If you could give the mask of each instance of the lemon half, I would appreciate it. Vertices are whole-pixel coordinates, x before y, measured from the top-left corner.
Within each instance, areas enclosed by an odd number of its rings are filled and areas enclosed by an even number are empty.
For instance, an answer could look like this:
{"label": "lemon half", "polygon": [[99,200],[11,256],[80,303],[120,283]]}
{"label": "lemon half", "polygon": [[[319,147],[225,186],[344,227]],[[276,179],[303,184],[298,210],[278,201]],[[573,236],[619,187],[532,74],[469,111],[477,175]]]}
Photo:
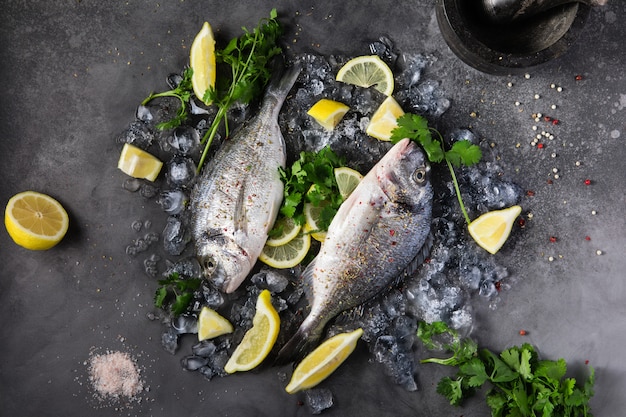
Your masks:
{"label": "lemon half", "polygon": [[69,216],[61,204],[50,196],[32,191],[26,191],[17,194],[8,201],[5,211],[5,226],[9,234],[16,244],[31,250],[46,250],[52,248],[62,240],[69,228]]}

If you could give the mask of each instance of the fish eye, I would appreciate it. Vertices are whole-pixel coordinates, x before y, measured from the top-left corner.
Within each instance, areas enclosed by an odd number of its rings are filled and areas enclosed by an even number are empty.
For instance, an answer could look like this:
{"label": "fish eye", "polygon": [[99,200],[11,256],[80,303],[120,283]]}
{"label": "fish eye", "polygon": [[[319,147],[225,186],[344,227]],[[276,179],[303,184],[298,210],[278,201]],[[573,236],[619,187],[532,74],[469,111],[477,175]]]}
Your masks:
{"label": "fish eye", "polygon": [[202,266],[204,270],[206,275],[208,275],[212,274],[215,270],[217,266],[217,264],[213,257],[209,257],[202,260]]}
{"label": "fish eye", "polygon": [[416,183],[421,184],[426,180],[426,169],[422,168],[418,168],[413,172],[412,177],[412,178]]}

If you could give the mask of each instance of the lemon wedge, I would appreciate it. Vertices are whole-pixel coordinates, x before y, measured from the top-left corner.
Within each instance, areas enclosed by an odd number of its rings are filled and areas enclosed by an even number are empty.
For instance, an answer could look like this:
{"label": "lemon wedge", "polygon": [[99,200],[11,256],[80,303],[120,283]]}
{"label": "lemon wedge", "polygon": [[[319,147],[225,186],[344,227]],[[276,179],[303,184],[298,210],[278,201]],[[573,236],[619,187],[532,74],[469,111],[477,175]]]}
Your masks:
{"label": "lemon wedge", "polygon": [[265,245],[259,257],[259,260],[272,267],[280,269],[292,268],[299,264],[306,257],[311,245],[311,236],[300,231],[295,238],[292,239],[284,245],[276,246],[271,246]]}
{"label": "lemon wedge", "polygon": [[363,329],[359,328],[351,332],[338,334],[328,339],[303,359],[301,363],[295,368],[290,381],[285,390],[291,394],[306,389],[314,387],[334,372],[349,356],[354,350],[358,341],[363,333]]}
{"label": "lemon wedge", "polygon": [[511,232],[512,227],[516,219],[521,213],[521,207],[516,205],[502,210],[498,210],[487,212],[471,222],[468,228],[470,234],[477,244],[492,254],[496,254],[504,244]]}
{"label": "lemon wedge", "polygon": [[287,217],[279,217],[272,229],[280,232],[280,234],[272,237],[269,237],[266,242],[265,245],[272,247],[282,246],[288,243],[298,235],[302,227],[296,223],[293,218]]}
{"label": "lemon wedge", "polygon": [[259,295],[256,304],[256,311],[253,320],[253,327],[246,332],[241,342],[237,347],[223,369],[230,374],[240,371],[247,371],[252,369],[259,365],[267,356],[270,352],[277,338],[280,326],[280,319],[278,314],[271,303],[271,293],[267,290],[263,290]]}
{"label": "lemon wedge", "polygon": [[32,191],[26,191],[17,194],[10,198],[5,209],[5,226],[9,235],[16,244],[30,250],[47,250],[58,244],[63,238],[68,230],[69,220],[67,212],[59,202],[47,195]]}
{"label": "lemon wedge", "polygon": [[163,164],[159,159],[147,152],[135,146],[128,143],[125,143],[120,155],[118,163],[118,168],[128,175],[135,178],[142,178],[150,181],[154,181],[160,172]]}
{"label": "lemon wedge", "polygon": [[349,107],[343,103],[328,99],[321,99],[308,110],[307,114],[311,116],[318,123],[328,131],[332,131],[345,115],[349,109]]}
{"label": "lemon wedge", "polygon": [[373,87],[385,95],[389,96],[393,93],[394,87],[394,79],[392,71],[384,61],[376,55],[362,56],[354,58],[348,61],[337,73],[336,80],[342,82],[363,87]]}
{"label": "lemon wedge", "polygon": [[358,186],[359,182],[363,179],[363,175],[357,171],[351,168],[347,167],[339,167],[334,169],[334,173],[340,194],[342,196],[343,200],[347,199],[354,189]]}
{"label": "lemon wedge", "polygon": [[205,93],[210,87],[214,87],[216,75],[215,42],[213,32],[208,22],[205,22],[193,41],[190,51],[190,66],[193,71],[192,78],[192,84],[195,95],[206,105],[212,104],[210,100],[204,100]]}
{"label": "lemon wedge", "polygon": [[389,141],[391,137],[391,131],[397,127],[397,119],[404,114],[404,111],[393,97],[388,96],[381,104],[372,117],[366,131],[367,134],[382,141]]}
{"label": "lemon wedge", "polygon": [[234,329],[232,325],[229,321],[214,310],[205,306],[201,310],[198,319],[198,337],[199,341],[214,338],[224,334],[232,333]]}

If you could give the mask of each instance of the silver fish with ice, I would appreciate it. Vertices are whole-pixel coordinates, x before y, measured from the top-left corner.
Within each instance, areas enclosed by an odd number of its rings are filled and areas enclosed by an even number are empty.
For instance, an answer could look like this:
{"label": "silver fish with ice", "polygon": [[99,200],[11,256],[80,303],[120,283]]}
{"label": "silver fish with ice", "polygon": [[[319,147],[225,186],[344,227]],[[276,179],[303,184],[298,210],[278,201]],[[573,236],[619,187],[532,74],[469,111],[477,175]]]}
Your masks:
{"label": "silver fish with ice", "polygon": [[283,196],[283,184],[279,175],[279,167],[284,168],[286,163],[285,143],[278,122],[278,116],[285,99],[300,73],[300,67],[294,66],[286,71],[282,77],[272,81],[266,91],[257,115],[245,123],[233,136],[224,142],[198,181],[191,198],[191,229],[197,257],[203,270],[203,275],[226,294],[235,291],[248,275],[262,250],[279,211]]}
{"label": "silver fish with ice", "polygon": [[327,322],[341,312],[359,305],[393,285],[415,263],[421,263],[430,249],[430,232],[433,193],[429,178],[430,167],[422,150],[412,141],[404,139],[392,147],[370,171],[341,206],[330,225],[317,257],[307,267],[301,276],[311,310],[295,334],[280,351],[277,361],[281,363],[301,357],[309,351],[319,339]]}

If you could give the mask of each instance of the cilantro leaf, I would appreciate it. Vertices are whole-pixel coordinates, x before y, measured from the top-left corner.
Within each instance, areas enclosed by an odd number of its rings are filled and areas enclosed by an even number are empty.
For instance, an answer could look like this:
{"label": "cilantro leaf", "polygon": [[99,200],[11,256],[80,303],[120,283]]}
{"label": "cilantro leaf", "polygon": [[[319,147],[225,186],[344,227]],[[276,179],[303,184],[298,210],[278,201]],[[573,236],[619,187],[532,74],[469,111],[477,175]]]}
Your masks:
{"label": "cilantro leaf", "polygon": [[[181,276],[175,272],[170,275],[166,278],[158,281],[159,285],[155,293],[155,306],[164,309],[169,309],[175,315],[180,315],[186,311],[193,298],[195,291],[199,289],[202,281],[200,278],[186,278]],[[167,301],[173,298],[173,301],[169,303]]]}
{"label": "cilantro leaf", "polygon": [[438,348],[442,346],[435,339],[442,335],[452,336],[452,341],[443,345],[455,353],[454,360],[433,358],[420,361],[459,366],[455,378],[443,377],[437,386],[437,392],[444,396],[454,405],[458,405],[475,390],[487,384],[491,386],[486,396],[487,405],[491,408],[491,415],[495,417],[550,416],[592,416],[588,402],[594,394],[595,373],[592,367],[587,379],[581,387],[574,378],[565,378],[567,366],[564,359],[539,361],[534,347],[526,343],[521,346],[514,346],[498,354],[486,349],[481,349],[478,355],[464,356],[458,353],[464,345],[470,346],[442,321],[430,324],[419,324],[418,336],[427,348]]}
{"label": "cilantro leaf", "polygon": [[142,101],[141,105],[145,106],[152,100],[156,98],[169,97],[176,97],[180,102],[180,106],[177,111],[176,116],[170,120],[158,123],[156,126],[159,130],[173,129],[183,124],[189,118],[189,102],[193,90],[191,78],[192,78],[193,71],[191,67],[187,67],[183,72],[182,79],[174,89],[159,93],[151,93],[147,98]]}
{"label": "cilantro leaf", "polygon": [[473,144],[468,140],[462,140],[454,143],[450,149],[445,154],[445,158],[451,162],[454,167],[460,167],[461,165],[468,166],[472,166],[479,162],[482,156],[482,152],[479,146]]}

